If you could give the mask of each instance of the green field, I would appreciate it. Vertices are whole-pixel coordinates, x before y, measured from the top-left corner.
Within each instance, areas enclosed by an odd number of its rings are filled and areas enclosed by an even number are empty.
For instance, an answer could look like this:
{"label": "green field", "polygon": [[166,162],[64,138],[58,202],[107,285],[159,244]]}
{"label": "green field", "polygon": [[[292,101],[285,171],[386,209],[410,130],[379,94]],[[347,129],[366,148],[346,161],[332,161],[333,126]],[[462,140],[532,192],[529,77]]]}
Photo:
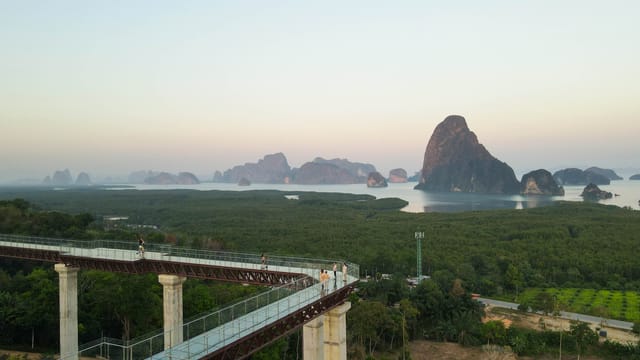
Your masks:
{"label": "green field", "polygon": [[636,322],[640,321],[640,293],[633,291],[603,290],[571,288],[529,288],[520,295],[519,300],[522,303],[532,303],[539,293],[544,292],[556,297],[561,308],[567,311],[627,321]]}

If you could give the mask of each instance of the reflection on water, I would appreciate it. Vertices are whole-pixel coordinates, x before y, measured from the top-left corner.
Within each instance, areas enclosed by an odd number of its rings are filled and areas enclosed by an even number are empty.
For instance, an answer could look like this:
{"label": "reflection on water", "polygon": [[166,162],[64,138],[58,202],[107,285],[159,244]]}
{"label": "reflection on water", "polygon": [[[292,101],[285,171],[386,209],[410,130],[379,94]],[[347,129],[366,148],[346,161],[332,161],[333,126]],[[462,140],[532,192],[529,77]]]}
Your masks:
{"label": "reflection on water", "polygon": [[[549,205],[556,201],[583,201],[580,195],[585,186],[565,186],[565,196],[535,196],[452,193],[427,192],[413,189],[416,183],[391,183],[385,188],[369,188],[364,184],[332,185],[259,184],[251,184],[251,186],[239,186],[235,184],[211,183],[203,183],[195,185],[136,185],[139,190],[180,189],[241,191],[260,190],[277,190],[285,192],[329,192],[372,195],[378,198],[401,198],[409,203],[402,211],[409,212],[455,212],[497,209],[524,209],[545,206]],[[640,210],[640,181],[623,180],[612,181],[610,185],[598,186],[602,190],[618,194],[611,199],[598,201],[603,204],[612,205]]]}
{"label": "reflection on water", "polygon": [[[419,191],[423,201],[422,212],[453,212],[482,210],[499,209],[518,209],[533,208],[552,204],[559,197],[543,196],[498,195],[486,194],[450,193],[429,192]],[[414,212],[406,207],[403,211],[407,211]]]}

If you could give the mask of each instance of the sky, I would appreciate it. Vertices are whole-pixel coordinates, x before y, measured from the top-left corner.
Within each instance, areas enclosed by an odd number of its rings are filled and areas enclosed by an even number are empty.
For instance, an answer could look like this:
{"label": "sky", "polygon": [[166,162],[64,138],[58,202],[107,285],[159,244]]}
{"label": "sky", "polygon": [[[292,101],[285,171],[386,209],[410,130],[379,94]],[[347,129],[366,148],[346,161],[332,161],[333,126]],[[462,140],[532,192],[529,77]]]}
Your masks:
{"label": "sky", "polygon": [[617,169],[640,169],[640,1],[374,1],[223,1],[64,1],[0,0],[0,183],[29,178],[40,180],[58,170],[69,169],[74,179],[80,171],[89,173],[94,181],[107,176],[124,176],[139,170],[195,173],[204,182],[214,173],[282,151],[293,168],[319,157],[373,164],[385,177],[392,168],[404,168],[411,174],[421,168],[426,145],[436,126],[450,113],[465,116],[468,126],[493,156],[510,165],[519,177],[530,170],[596,166]]}

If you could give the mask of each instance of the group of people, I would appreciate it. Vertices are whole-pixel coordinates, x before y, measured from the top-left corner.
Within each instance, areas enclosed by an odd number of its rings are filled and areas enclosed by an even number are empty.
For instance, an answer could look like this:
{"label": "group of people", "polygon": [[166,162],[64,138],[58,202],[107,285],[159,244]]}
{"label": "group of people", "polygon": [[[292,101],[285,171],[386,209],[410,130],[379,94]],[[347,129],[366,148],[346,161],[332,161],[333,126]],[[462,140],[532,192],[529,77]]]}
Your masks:
{"label": "group of people", "polygon": [[[323,296],[328,288],[327,284],[330,278],[328,270],[322,269],[320,271],[320,278],[319,278],[321,285],[321,293]],[[337,273],[338,265],[334,262],[332,267],[333,273],[334,284],[334,288],[337,287]],[[346,283],[347,279],[347,273],[348,269],[346,263],[343,263],[342,270],[343,282]]]}

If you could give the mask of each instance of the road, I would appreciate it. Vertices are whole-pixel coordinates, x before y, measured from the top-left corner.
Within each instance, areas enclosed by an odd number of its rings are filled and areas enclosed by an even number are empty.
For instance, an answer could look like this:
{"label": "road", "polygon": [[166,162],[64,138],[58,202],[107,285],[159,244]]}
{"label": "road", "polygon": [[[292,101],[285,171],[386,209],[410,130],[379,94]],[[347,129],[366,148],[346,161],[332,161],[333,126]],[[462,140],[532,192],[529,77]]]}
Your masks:
{"label": "road", "polygon": [[[599,317],[582,314],[561,311],[559,317],[564,319],[573,320],[598,324],[602,322],[603,318]],[[516,310],[517,310],[519,304],[515,303],[483,298],[476,298],[480,302],[488,305]],[[604,319],[606,326],[626,330],[631,330],[633,326],[633,322],[630,322],[612,319]]]}

